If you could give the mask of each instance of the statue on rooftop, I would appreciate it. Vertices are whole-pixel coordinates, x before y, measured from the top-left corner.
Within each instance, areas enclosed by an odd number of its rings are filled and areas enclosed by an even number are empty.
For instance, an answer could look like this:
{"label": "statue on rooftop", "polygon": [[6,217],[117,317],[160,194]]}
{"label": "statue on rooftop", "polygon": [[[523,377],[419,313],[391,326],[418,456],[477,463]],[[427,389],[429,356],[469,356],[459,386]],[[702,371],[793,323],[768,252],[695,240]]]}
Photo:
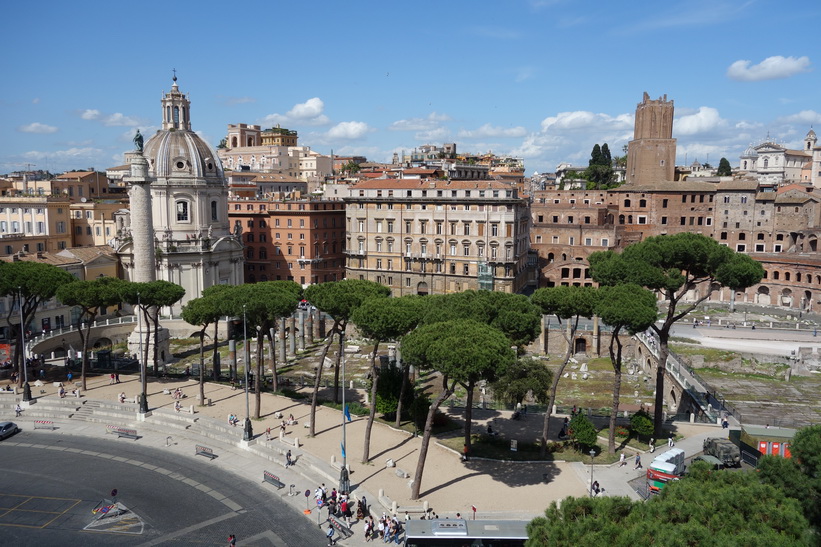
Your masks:
{"label": "statue on rooftop", "polygon": [[136,151],[141,152],[143,151],[143,144],[144,142],[143,137],[140,132],[138,128],[136,134],[133,139]]}

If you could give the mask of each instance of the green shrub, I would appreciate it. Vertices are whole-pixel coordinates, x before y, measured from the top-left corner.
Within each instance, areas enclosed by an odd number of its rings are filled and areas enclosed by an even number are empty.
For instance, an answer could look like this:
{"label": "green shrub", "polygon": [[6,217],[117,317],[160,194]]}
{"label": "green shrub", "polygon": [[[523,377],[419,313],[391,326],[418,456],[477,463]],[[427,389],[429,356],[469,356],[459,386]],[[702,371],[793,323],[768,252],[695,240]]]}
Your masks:
{"label": "green shrub", "polygon": [[630,417],[630,419],[632,432],[637,436],[650,436],[654,433],[653,421],[647,412],[643,408]]}

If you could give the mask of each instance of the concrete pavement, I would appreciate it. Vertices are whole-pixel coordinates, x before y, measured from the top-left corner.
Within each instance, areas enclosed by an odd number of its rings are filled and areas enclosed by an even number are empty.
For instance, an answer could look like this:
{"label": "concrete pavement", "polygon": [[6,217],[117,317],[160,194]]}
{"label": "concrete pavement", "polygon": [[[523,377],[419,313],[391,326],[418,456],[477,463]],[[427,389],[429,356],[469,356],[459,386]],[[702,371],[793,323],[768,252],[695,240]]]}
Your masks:
{"label": "concrete pavement", "polygon": [[[339,472],[332,462],[340,459],[342,413],[322,406],[317,410],[316,436],[308,439],[304,424],[308,420],[310,403],[263,393],[261,419],[253,421],[255,441],[250,444],[241,442],[242,428],[227,425],[228,414],[245,417],[245,392],[207,382],[206,399],[212,399],[212,406],[195,406],[198,386],[194,380],[151,380],[148,391],[152,416],[140,422],[135,403],[119,404],[118,395],[123,392],[131,401],[140,389],[137,378],[122,376],[123,383],[110,385],[108,377],[89,378],[88,389],[81,399],[59,399],[52,384],[32,389],[42,399],[25,410],[21,418],[13,418],[11,401],[6,394],[0,400],[3,417],[17,421],[25,429],[32,427],[36,418],[52,419],[58,427],[54,435],[79,435],[105,437],[106,424],[138,429],[140,438],[137,442],[186,457],[202,459],[202,464],[262,482],[263,471],[271,471],[287,484],[283,490],[270,490],[300,512],[313,509],[305,518],[318,518],[311,498],[305,499],[304,492],[324,483],[329,489],[337,485]],[[414,476],[421,438],[376,423],[371,440],[371,462],[361,464],[366,418],[356,418],[347,425],[347,452],[353,493],[358,497],[366,495],[374,513],[388,512],[395,501],[399,514],[420,509],[424,501],[441,517],[470,514],[471,505],[478,507],[477,518],[529,519],[541,515],[551,501],[588,494],[590,465],[580,463],[552,462],[508,462],[472,460],[465,464],[455,452],[432,442],[422,478],[422,495],[420,501],[410,500],[409,479],[399,475]],[[539,437],[543,415],[529,415],[526,420],[511,421],[507,412],[474,411],[479,429],[489,420],[503,436],[531,440]],[[636,496],[627,483],[636,476],[631,464],[620,469],[615,465],[594,467],[594,476],[610,495]],[[721,434],[720,427],[681,425],[681,430],[687,437],[677,444],[690,456],[700,451],[703,437]],[[277,439],[281,421],[275,414],[294,415],[299,424],[286,427],[284,443]],[[219,456],[211,462],[194,454],[196,444],[207,445]],[[184,411],[176,412],[171,394],[178,386],[186,396],[181,402]],[[290,448],[298,463],[286,470],[283,453]],[[342,544],[357,545],[362,541],[361,527],[356,528],[354,537]],[[269,426],[274,440],[265,441],[265,431]],[[397,468],[386,468],[385,460],[395,461]],[[352,391],[347,394],[349,400],[363,395]],[[642,459],[645,466],[653,459],[646,455]],[[128,449],[122,440],[116,446]],[[291,444],[298,438],[299,449]],[[251,394],[251,413],[255,405]],[[193,404],[194,414],[187,413]]]}

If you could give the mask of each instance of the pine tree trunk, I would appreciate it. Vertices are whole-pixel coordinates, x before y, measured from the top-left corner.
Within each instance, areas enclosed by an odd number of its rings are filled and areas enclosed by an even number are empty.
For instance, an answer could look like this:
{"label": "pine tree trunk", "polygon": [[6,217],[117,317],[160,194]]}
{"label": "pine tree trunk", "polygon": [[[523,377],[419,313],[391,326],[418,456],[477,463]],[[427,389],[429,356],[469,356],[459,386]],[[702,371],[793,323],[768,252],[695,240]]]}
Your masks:
{"label": "pine tree trunk", "polygon": [[[278,382],[277,359],[275,348],[275,342],[274,342],[276,327],[272,327],[267,332],[272,363],[272,391],[276,393],[279,389]],[[276,325],[276,321],[273,321],[274,325]]]}
{"label": "pine tree trunk", "polygon": [[401,419],[403,408],[403,400],[410,382],[409,375],[409,367],[403,363],[402,370],[402,381],[399,398],[397,405],[395,421],[395,427],[399,428],[401,425]]}
{"label": "pine tree trunk", "polygon": [[376,402],[379,371],[376,365],[376,358],[380,341],[376,340],[371,360],[371,366],[372,382],[370,398],[370,409],[367,423],[365,433],[362,463],[366,463],[370,460],[369,453],[371,433],[376,412]]}
{"label": "pine tree trunk", "polygon": [[609,424],[608,454],[615,454],[615,439],[616,421],[618,416],[620,400],[620,389],[622,378],[622,345],[619,336],[620,327],[616,327],[612,334],[609,352],[615,375],[614,377],[612,409]]}
{"label": "pine tree trunk", "polygon": [[447,384],[447,378],[443,377],[443,387],[442,391],[435,401],[430,405],[425,425],[416,469],[412,485],[411,499],[417,500],[420,496],[421,483],[427,454],[432,433],[433,421],[436,413],[441,404],[452,394],[455,386],[455,381],[449,388]]}
{"label": "pine tree trunk", "polygon": [[317,368],[311,405],[309,435],[311,437],[315,436],[315,421],[316,409],[318,401],[318,391],[320,386],[322,373],[324,366],[324,362],[338,328],[338,322],[335,321],[328,336],[328,339],[321,354]]}
{"label": "pine tree trunk", "polygon": [[470,380],[467,385],[463,385],[467,391],[465,411],[464,443],[470,449],[471,445],[472,409],[475,384],[474,380]]}

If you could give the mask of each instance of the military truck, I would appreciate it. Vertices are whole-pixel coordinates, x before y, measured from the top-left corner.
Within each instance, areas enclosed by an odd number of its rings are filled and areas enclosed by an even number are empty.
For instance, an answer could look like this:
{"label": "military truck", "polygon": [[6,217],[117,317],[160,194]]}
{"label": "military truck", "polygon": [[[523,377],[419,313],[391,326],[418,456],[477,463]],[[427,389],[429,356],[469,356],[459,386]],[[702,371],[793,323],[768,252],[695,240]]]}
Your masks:
{"label": "military truck", "polygon": [[727,439],[719,438],[706,438],[703,444],[703,450],[704,454],[712,456],[723,462],[725,467],[736,467],[740,466],[741,458],[741,453],[740,448],[731,441]]}

